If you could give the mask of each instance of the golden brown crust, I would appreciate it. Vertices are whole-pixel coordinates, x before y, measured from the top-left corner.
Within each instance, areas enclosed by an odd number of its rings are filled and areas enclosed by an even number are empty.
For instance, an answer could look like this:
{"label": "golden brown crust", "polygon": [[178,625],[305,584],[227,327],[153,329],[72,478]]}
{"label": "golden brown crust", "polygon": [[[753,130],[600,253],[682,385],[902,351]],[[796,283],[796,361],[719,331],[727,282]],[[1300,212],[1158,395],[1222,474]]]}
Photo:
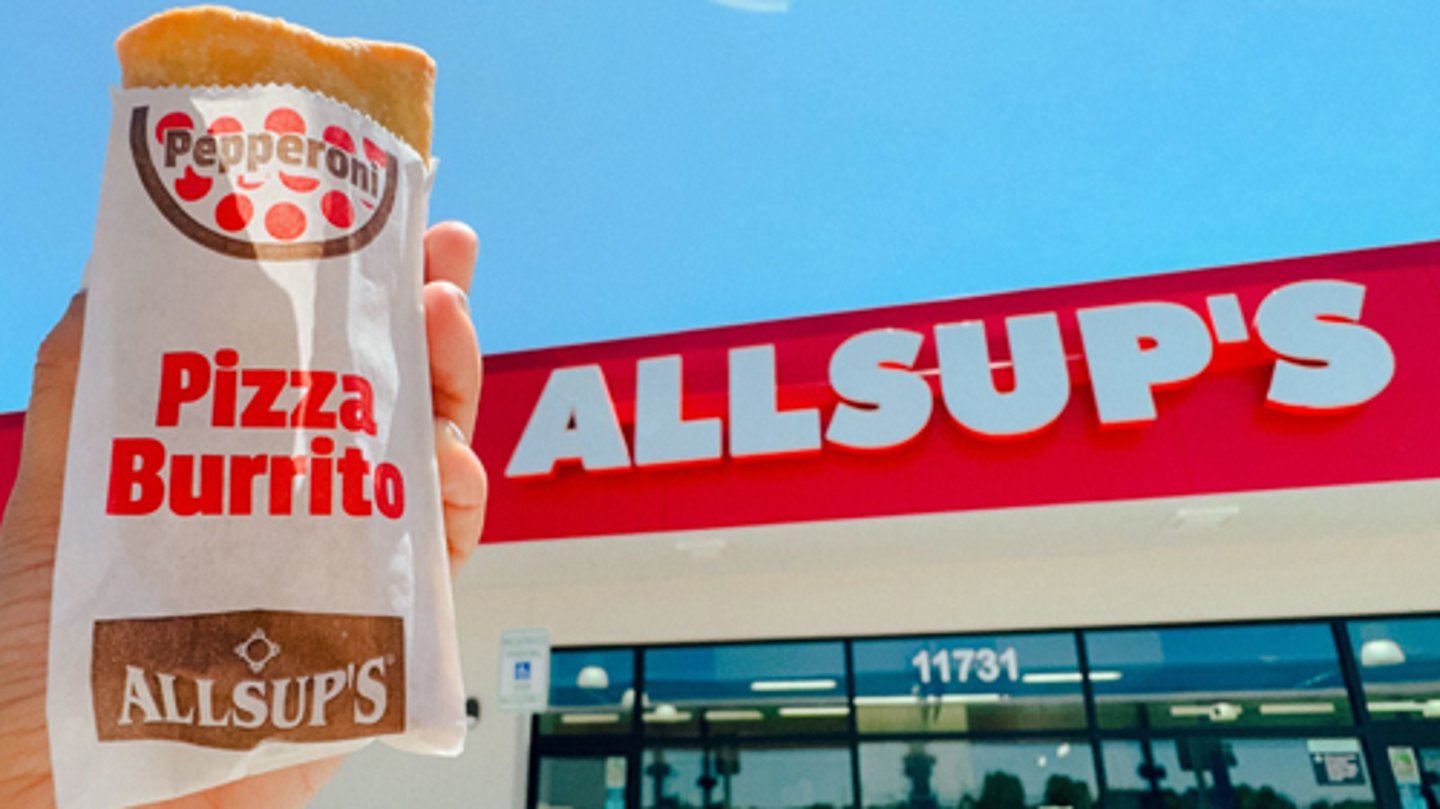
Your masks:
{"label": "golden brown crust", "polygon": [[423,51],[409,46],[351,38],[330,38],[280,20],[217,6],[202,6],[164,11],[128,29],[116,41],[124,87],[203,86],[237,86],[272,82],[291,84],[320,92],[362,111],[406,141],[428,160],[431,141],[434,63]]}

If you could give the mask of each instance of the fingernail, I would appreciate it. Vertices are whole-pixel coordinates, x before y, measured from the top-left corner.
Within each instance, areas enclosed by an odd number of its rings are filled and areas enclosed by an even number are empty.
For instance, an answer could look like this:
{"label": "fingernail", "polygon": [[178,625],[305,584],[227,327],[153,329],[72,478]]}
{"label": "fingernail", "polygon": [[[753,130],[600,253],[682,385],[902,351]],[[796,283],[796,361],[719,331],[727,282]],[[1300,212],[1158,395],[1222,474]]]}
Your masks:
{"label": "fingernail", "polygon": [[469,304],[468,295],[465,290],[454,283],[449,281],[440,281],[439,283],[444,284],[458,300],[464,309],[469,312]]}
{"label": "fingernail", "polygon": [[462,445],[468,445],[464,434],[460,427],[454,421],[444,418],[445,428],[447,432],[454,440]]}

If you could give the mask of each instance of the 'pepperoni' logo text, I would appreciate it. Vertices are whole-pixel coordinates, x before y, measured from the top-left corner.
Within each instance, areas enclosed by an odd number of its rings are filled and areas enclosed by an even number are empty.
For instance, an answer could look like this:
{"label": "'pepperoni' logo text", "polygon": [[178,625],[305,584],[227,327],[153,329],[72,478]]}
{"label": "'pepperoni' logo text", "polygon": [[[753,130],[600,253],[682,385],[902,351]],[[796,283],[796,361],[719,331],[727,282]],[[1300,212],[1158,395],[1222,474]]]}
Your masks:
{"label": "'pepperoni' logo text", "polygon": [[197,111],[176,110],[153,115],[150,106],[133,109],[130,130],[130,147],[143,186],[166,220],[198,244],[238,258],[270,260],[312,259],[343,255],[365,246],[381,231],[394,205],[396,159],[370,139],[339,123],[308,122],[300,112],[284,106],[253,114],[254,120],[242,120],[248,113],[202,119]]}

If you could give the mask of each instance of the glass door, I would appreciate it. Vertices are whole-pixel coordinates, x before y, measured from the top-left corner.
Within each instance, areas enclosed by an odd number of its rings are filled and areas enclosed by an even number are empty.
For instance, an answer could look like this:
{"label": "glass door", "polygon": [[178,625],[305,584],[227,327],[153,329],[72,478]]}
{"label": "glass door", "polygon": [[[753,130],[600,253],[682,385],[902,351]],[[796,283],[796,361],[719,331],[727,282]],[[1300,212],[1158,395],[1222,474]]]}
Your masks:
{"label": "glass door", "polygon": [[746,743],[713,740],[697,747],[655,747],[645,751],[641,809],[679,809],[683,807],[704,807],[708,809],[847,809],[853,805],[849,748],[841,745]]}
{"label": "glass door", "polygon": [[625,756],[613,755],[545,755],[539,758],[535,784],[535,809],[626,809],[627,763]]}
{"label": "glass door", "polygon": [[1387,804],[1404,809],[1440,809],[1440,619],[1417,617],[1352,621],[1348,627],[1351,654],[1356,662],[1367,715],[1375,742],[1374,760],[1383,773],[1378,780]]}
{"label": "glass door", "polygon": [[1384,773],[1377,781],[1388,805],[1402,809],[1440,809],[1440,729],[1421,726],[1391,726],[1378,726],[1375,735],[1377,742],[1376,758]]}

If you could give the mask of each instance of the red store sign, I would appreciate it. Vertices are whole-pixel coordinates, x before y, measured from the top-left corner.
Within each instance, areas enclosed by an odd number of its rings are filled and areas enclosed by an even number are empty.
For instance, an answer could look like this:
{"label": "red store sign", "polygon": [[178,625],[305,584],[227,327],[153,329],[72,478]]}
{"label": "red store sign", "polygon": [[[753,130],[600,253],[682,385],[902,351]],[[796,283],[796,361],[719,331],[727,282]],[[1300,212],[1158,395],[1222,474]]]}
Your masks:
{"label": "red store sign", "polygon": [[622,534],[1374,482],[1440,477],[1440,244],[1425,244],[821,316],[490,357],[477,444],[491,472],[493,495],[485,542]]}
{"label": "red store sign", "polygon": [[[476,446],[490,471],[492,491],[485,543],[655,532],[1440,478],[1440,242],[1055,288],[792,319],[488,357]],[[9,495],[18,460],[22,414],[0,414],[0,502]]]}

